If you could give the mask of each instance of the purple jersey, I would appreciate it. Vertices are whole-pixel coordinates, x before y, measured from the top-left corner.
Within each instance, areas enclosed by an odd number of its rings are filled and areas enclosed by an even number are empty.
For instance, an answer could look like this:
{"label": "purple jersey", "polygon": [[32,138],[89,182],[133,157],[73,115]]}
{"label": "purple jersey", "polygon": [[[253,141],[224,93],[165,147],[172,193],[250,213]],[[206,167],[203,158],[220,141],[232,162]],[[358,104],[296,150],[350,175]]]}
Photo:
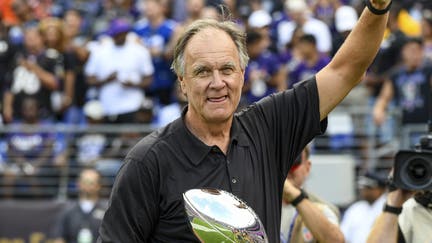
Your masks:
{"label": "purple jersey", "polygon": [[293,85],[314,75],[323,68],[329,63],[331,59],[326,55],[321,55],[319,59],[315,65],[310,67],[305,61],[301,62],[289,75],[289,83],[288,88],[292,88],[294,86]]}
{"label": "purple jersey", "polygon": [[252,71],[259,71],[263,73],[264,78],[261,80],[257,80],[251,83],[251,89],[246,93],[246,97],[249,104],[257,101],[264,97],[277,91],[276,87],[273,87],[266,82],[279,71],[280,65],[279,57],[269,52],[265,52],[255,58],[250,60],[248,65],[245,71],[245,83],[249,83],[253,81],[250,80],[250,75]]}

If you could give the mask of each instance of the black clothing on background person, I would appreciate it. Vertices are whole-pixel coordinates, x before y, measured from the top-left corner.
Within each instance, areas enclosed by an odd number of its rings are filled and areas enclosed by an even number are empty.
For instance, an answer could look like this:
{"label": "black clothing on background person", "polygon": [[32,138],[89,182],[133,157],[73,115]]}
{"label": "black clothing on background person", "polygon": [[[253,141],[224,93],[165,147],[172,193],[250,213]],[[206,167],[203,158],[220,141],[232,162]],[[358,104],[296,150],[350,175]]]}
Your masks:
{"label": "black clothing on background person", "polygon": [[[104,213],[106,209],[106,204],[101,202],[97,202],[94,206],[89,212],[85,212],[81,206],[80,202],[76,202],[73,206],[65,211],[61,216],[52,233],[54,238],[59,237],[63,239],[67,243],[77,243],[79,236],[88,238],[88,234],[90,231],[91,235],[92,242],[96,242],[98,235],[98,230],[101,224]],[[89,230],[89,232],[84,232],[85,230]]]}
{"label": "black clothing on background person", "polygon": [[429,118],[429,112],[432,107],[430,107],[431,89],[432,66],[428,65],[424,65],[413,71],[409,71],[404,68],[399,68],[392,74],[390,78],[393,84],[394,97],[397,102],[398,107],[400,107],[402,112],[402,124],[426,124]]}
{"label": "black clothing on background person", "polygon": [[183,121],[187,107],[180,118],[163,128],[142,139],[125,158],[125,162],[118,175],[111,194],[110,205],[105,215],[100,231],[99,242],[199,242],[189,227],[181,194],[190,189],[207,187],[221,189],[231,192],[243,200],[257,213],[265,227],[270,242],[279,242],[281,203],[284,182],[293,161],[303,148],[314,136],[323,132],[326,126],[326,120],[320,123],[319,100],[315,77],[296,85],[293,89],[269,96],[241,111],[234,116],[227,156],[216,146],[207,146],[190,132]]}
{"label": "black clothing on background person", "polygon": [[9,85],[12,79],[12,73],[14,65],[14,58],[17,52],[17,47],[13,45],[11,41],[7,38],[7,36],[2,37],[0,33],[0,92],[0,102],[3,102],[3,92],[6,87],[8,83]]}
{"label": "black clothing on background person", "polygon": [[[28,95],[36,96],[40,104],[40,116],[42,119],[53,118],[54,114],[51,100],[51,96],[53,91],[44,86],[36,75],[19,64],[19,60],[22,59],[30,60],[34,62],[44,70],[52,74],[60,73],[59,69],[65,70],[64,63],[64,57],[60,53],[53,49],[44,51],[38,55],[33,55],[24,50],[16,55],[16,66],[14,67],[13,76],[11,82],[7,88],[10,92],[14,94],[13,109],[20,112],[21,102]],[[22,114],[18,113],[14,114],[14,118],[21,119]]]}

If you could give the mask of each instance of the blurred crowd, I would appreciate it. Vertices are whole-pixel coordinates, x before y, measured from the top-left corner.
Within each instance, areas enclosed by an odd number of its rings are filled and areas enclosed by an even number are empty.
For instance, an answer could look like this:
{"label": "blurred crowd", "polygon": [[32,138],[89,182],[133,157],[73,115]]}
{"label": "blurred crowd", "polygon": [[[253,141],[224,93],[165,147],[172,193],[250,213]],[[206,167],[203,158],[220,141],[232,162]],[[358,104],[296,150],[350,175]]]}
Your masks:
{"label": "blurred crowd", "polygon": [[[272,93],[291,88],[300,81],[313,75],[329,62],[355,25],[364,6],[360,0],[180,0],[1,0],[0,5],[0,83],[1,123],[11,125],[39,125],[66,124],[79,125],[136,123],[160,127],[179,117],[187,100],[178,87],[176,77],[171,69],[172,56],[178,36],[193,21],[201,18],[232,19],[247,32],[247,49],[251,60],[245,71],[245,80],[240,109]],[[367,107],[370,113],[364,123],[380,125],[382,139],[387,140],[395,126],[387,118],[388,107],[397,107],[402,113],[401,125],[425,124],[428,118],[431,68],[429,64],[432,59],[432,5],[430,1],[394,0],[385,37],[377,57],[360,84],[343,103],[348,110],[358,106]],[[7,167],[9,171],[21,171],[25,174],[33,174],[38,165],[45,163],[44,158],[51,156],[56,164],[65,164],[64,150],[66,142],[60,142],[66,136],[52,133],[46,130],[30,133],[17,131],[6,134],[1,139],[0,156],[13,158],[15,165]],[[96,131],[76,138],[77,161],[92,161],[106,153],[107,144],[123,144],[125,140],[131,141],[127,134],[114,142]],[[335,126],[330,122],[329,127],[330,133]],[[1,160],[8,163],[8,158]]]}
{"label": "blurred crowd", "polygon": [[[0,6],[0,51],[2,95],[2,122],[7,124],[19,121],[28,123],[26,100],[30,98],[37,102],[37,122],[47,122],[73,124],[87,123],[89,119],[98,120],[104,123],[144,123],[162,126],[179,116],[182,107],[186,100],[177,88],[175,75],[170,69],[172,54],[178,34],[193,20],[201,18],[229,18],[235,20],[247,33],[247,46],[251,60],[245,75],[245,83],[241,105],[245,106],[269,94],[292,87],[296,83],[315,73],[327,64],[357,22],[357,17],[363,6],[362,1],[334,0],[290,0],[286,1],[268,0],[241,1],[229,0],[170,0],[161,1],[141,0],[105,0],[91,1],[75,0],[71,1],[57,0],[4,0]],[[432,58],[432,12],[427,10],[431,4],[426,1],[395,1],[382,48],[363,83],[368,100],[363,96],[354,102],[373,105],[385,81],[398,69],[414,64],[415,60],[404,60],[401,49],[408,38],[415,37],[420,40],[421,58]],[[393,95],[406,99],[417,96],[415,87],[405,89],[405,93]],[[405,109],[416,109],[426,102],[406,100]],[[407,122],[421,123],[425,121],[424,116],[404,117]],[[85,109],[85,103],[96,100],[100,105]],[[382,123],[383,115],[376,109],[376,123]]]}
{"label": "blurred crowd", "polygon": [[[16,180],[19,175],[51,176],[53,171],[42,169],[48,164],[62,168],[69,163],[67,148],[70,136],[52,131],[50,125],[61,124],[82,126],[104,124],[147,124],[153,127],[160,127],[179,117],[187,100],[178,88],[177,79],[171,68],[172,56],[176,41],[188,24],[200,18],[227,19],[234,20],[247,34],[246,43],[250,61],[245,71],[245,80],[240,109],[272,93],[291,88],[297,83],[313,75],[328,64],[357,22],[365,3],[360,0],[118,0],[0,0],[0,123],[16,128],[0,136],[0,171],[4,197],[16,196],[12,189],[28,187]],[[426,123],[431,112],[432,38],[432,0],[394,0],[387,28],[379,53],[358,87],[354,89],[342,104],[352,115],[354,107],[366,107],[367,113],[362,121],[367,128],[378,126],[381,142],[389,141],[397,130],[396,122],[387,115],[390,108],[400,109],[401,118],[397,123],[406,126]],[[74,135],[74,164],[97,168],[99,172],[114,176],[127,150],[140,138],[140,134],[126,133],[110,137],[104,132],[93,131]],[[347,211],[342,222],[342,229],[347,240],[364,238],[384,203],[384,186],[381,179],[368,175],[361,180],[361,195],[364,200]],[[42,125],[43,130],[19,131],[20,125]],[[370,214],[370,219],[356,222],[359,214]],[[330,122],[328,132],[340,129],[339,124]],[[354,124],[348,129],[351,134],[358,127]],[[94,182],[101,176],[89,173]],[[419,136],[414,136],[410,144],[414,144]],[[359,224],[366,225],[360,230]],[[351,119],[341,121],[355,122]]]}

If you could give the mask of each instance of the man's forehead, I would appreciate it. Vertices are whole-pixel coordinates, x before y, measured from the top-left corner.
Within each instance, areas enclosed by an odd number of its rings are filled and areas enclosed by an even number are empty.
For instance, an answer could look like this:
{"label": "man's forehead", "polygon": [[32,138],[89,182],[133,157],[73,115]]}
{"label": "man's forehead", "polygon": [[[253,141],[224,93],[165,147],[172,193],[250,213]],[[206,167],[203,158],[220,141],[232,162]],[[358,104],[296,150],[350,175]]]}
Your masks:
{"label": "man's forehead", "polygon": [[[223,30],[211,27],[207,27],[197,33],[191,38],[186,46],[186,51],[197,52],[205,52],[210,51],[210,52],[214,49],[219,49],[228,48],[230,49],[235,48],[234,42],[228,34]],[[207,46],[204,50],[202,46],[196,46],[201,44]]]}

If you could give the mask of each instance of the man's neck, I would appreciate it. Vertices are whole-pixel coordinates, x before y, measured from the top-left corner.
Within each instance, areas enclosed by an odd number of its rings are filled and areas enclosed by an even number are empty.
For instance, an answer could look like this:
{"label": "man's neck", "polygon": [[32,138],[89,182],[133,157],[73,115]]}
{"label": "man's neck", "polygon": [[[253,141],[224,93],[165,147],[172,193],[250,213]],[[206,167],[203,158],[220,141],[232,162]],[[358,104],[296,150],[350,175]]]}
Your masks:
{"label": "man's neck", "polygon": [[232,122],[232,118],[226,122],[214,123],[209,123],[205,122],[201,119],[198,119],[191,117],[190,113],[186,113],[185,119],[185,123],[190,132],[198,138],[204,143],[209,146],[217,145],[226,155],[230,138],[230,133]]}

